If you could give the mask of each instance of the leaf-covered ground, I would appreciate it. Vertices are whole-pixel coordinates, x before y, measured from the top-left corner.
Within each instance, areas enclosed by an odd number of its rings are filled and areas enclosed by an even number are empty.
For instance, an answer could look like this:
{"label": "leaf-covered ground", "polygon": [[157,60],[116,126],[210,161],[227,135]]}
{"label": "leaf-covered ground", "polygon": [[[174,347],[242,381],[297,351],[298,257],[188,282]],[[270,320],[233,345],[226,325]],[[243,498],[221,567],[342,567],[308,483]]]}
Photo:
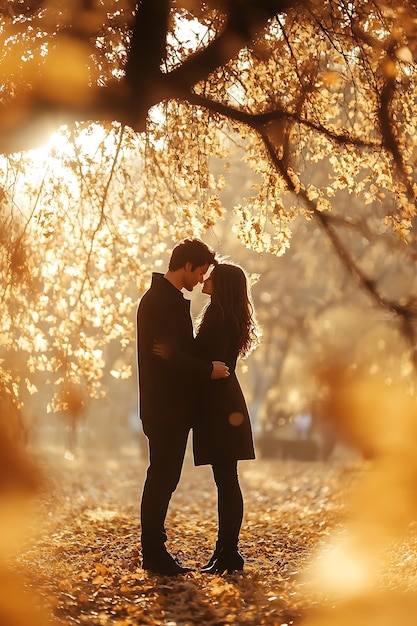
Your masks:
{"label": "leaf-covered ground", "polygon": [[156,576],[145,572],[140,568],[139,541],[139,505],[147,461],[134,453],[117,459],[79,460],[55,464],[52,474],[53,479],[40,508],[41,524],[35,532],[34,542],[19,556],[18,567],[24,574],[27,586],[34,587],[40,604],[50,605],[59,625],[81,624],[122,626],[151,625],[177,626],[234,624],[259,626],[263,624],[272,626],[298,624],[316,603],[300,577],[318,546],[342,525],[346,513],[345,496],[362,470],[358,462],[307,463],[292,461],[249,461],[240,463],[240,477],[245,500],[245,515],[240,547],[245,560],[245,572],[222,576],[201,575],[198,569],[210,556],[215,541],[216,527],[216,501],[210,467],[194,468],[190,459],[186,460],[180,485],[172,501],[167,521],[168,549],[196,571],[177,577]]}

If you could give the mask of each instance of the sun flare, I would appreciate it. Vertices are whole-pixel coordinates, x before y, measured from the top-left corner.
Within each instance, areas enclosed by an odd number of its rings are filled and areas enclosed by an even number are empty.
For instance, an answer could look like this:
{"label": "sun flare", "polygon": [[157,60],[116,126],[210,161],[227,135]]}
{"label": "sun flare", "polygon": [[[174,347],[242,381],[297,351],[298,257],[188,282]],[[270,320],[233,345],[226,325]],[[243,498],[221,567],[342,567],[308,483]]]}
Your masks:
{"label": "sun flare", "polygon": [[107,143],[113,141],[114,143],[114,138],[107,128],[97,123],[91,123],[90,125],[82,127],[77,127],[74,133],[68,126],[64,126],[52,133],[47,142],[38,148],[29,151],[28,154],[41,159],[46,158],[52,155],[65,155],[72,154],[75,149],[84,156],[91,157],[96,153],[100,145],[104,141]]}

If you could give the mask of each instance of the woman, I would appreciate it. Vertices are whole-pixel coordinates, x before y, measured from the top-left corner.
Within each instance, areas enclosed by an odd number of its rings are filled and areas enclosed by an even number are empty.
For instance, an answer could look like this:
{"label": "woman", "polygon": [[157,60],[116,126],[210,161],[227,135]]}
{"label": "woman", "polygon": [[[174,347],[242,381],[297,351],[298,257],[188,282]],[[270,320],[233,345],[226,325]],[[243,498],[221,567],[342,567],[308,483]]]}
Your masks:
{"label": "woman", "polygon": [[225,362],[230,372],[229,378],[206,383],[198,402],[199,412],[193,428],[193,446],[195,465],[211,464],[218,493],[218,534],[215,551],[209,561],[202,569],[202,573],[228,573],[243,569],[244,561],[238,550],[238,543],[243,514],[243,500],[238,478],[237,460],[255,458],[249,414],[235,370],[238,357],[247,355],[257,342],[256,324],[245,274],[240,267],[229,264],[218,264],[204,282],[202,292],[212,297],[204,312],[195,341],[196,355],[209,361],[218,360]]}

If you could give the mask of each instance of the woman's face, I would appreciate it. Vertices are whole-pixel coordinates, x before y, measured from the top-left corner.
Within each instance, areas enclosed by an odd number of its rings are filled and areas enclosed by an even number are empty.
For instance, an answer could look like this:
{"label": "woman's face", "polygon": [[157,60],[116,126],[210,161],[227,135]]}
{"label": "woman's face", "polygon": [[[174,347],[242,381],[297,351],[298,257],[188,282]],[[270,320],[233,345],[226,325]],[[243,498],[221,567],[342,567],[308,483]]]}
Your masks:
{"label": "woman's face", "polygon": [[213,280],[211,274],[203,281],[202,293],[211,296],[213,292]]}

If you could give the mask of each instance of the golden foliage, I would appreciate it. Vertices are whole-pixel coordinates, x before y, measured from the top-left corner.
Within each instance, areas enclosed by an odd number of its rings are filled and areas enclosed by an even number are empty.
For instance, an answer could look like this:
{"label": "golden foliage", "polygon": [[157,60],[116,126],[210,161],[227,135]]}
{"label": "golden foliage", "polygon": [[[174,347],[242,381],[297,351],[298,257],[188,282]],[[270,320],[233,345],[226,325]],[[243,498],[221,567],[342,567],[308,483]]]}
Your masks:
{"label": "golden foliage", "polygon": [[381,596],[381,572],[387,567],[389,546],[403,546],[409,529],[414,528],[417,517],[415,486],[417,474],[417,426],[415,401],[407,392],[406,386],[369,377],[366,373],[336,366],[326,378],[329,388],[327,404],[328,417],[333,418],[346,438],[362,450],[372,462],[359,477],[347,503],[349,515],[343,533],[337,533],[318,550],[318,556],[306,574],[306,581],[322,600],[331,598],[339,605],[332,616],[326,608],[302,622],[306,626],[347,624],[352,622],[378,626],[392,623],[394,617],[406,624],[413,624],[416,604],[415,588],[407,582],[399,589],[389,583],[391,571],[383,574],[389,586],[389,593]]}
{"label": "golden foliage", "polygon": [[18,570],[24,572],[28,581],[35,579],[38,592],[45,598],[63,624],[71,620],[92,624],[202,624],[280,624],[299,619],[309,605],[309,599],[297,585],[297,573],[302,570],[316,542],[325,538],[340,519],[341,487],[350,483],[350,469],[328,466],[302,466],[291,463],[261,462],[242,464],[240,474],[246,498],[246,512],[240,546],[246,562],[243,575],[207,576],[199,573],[198,568],[210,555],[216,536],[216,507],[214,487],[210,468],[193,468],[187,460],[181,484],[175,495],[167,520],[168,548],[184,562],[198,570],[175,578],[151,575],[141,569],[139,550],[139,505],[141,485],[146,469],[145,459],[119,457],[86,465],[82,459],[66,467],[60,466],[57,470],[55,490],[42,506],[44,525],[33,546],[22,553],[18,561]]}
{"label": "golden foliage", "polygon": [[[239,546],[246,562],[243,574],[209,576],[200,574],[198,568],[211,555],[216,535],[216,497],[210,468],[195,468],[186,461],[182,480],[172,502],[167,521],[168,547],[183,563],[196,568],[194,572],[174,578],[151,575],[141,569],[139,551],[139,499],[146,468],[146,460],[124,457],[90,463],[81,460],[57,470],[55,492],[43,503],[45,525],[31,548],[21,552],[17,568],[26,574],[28,582],[35,580],[38,591],[64,625],[69,621],[92,624],[184,624],[202,623],[215,626],[220,623],[242,625],[306,623],[335,625],[347,623],[348,616],[354,615],[360,624],[382,624],[382,608],[391,616],[397,613],[412,623],[415,600],[415,522],[405,536],[392,545],[386,545],[385,555],[373,569],[378,584],[374,592],[345,602],[330,596],[321,601],[306,581],[311,561],[320,547],[331,545],[331,539],[343,532],[350,513],[349,500],[352,489],[368,476],[369,466],[360,462],[338,460],[333,463],[308,463],[260,460],[241,464],[239,472],[245,499],[245,514]],[[339,568],[333,572],[335,578],[344,574]],[[402,597],[406,588],[409,596]]]}
{"label": "golden foliage", "polygon": [[[1,13],[2,137],[14,136],[20,147],[33,136],[51,136],[54,112],[64,113],[70,123],[51,138],[48,149],[20,154],[11,154],[1,162],[0,255],[7,272],[3,274],[1,310],[4,321],[2,344],[14,357],[13,384],[30,392],[35,386],[33,372],[46,372],[50,385],[59,387],[65,379],[93,397],[100,396],[107,347],[117,341],[123,350],[134,341],[134,310],[138,295],[147,286],[149,267],[164,267],[171,244],[185,236],[202,236],[232,210],[236,218],[233,227],[243,245],[257,252],[283,255],[290,245],[295,221],[300,216],[330,225],[335,210],[349,221],[347,194],[355,198],[355,207],[370,205],[382,226],[392,228],[406,241],[411,240],[415,206],[416,71],[413,62],[416,50],[415,9],[406,0],[341,3],[331,1],[289,4],[247,40],[243,27],[229,33],[228,13],[232,6],[220,1],[207,5],[171,4],[162,66],[143,84],[147,64],[129,48],[135,4],[127,1],[90,4],[62,2],[58,11],[53,2],[27,7],[17,2]],[[250,197],[224,205],[226,172],[229,161],[242,159],[254,174]],[[225,61],[210,71],[209,52],[226,32],[219,51]],[[125,74],[137,62],[137,86],[126,85]],[[146,116],[146,128],[140,135],[131,129],[143,127],[135,116]],[[53,392],[48,403],[51,410],[59,408]],[[162,82],[177,71],[181,81]],[[98,123],[72,123],[86,117]]]}

